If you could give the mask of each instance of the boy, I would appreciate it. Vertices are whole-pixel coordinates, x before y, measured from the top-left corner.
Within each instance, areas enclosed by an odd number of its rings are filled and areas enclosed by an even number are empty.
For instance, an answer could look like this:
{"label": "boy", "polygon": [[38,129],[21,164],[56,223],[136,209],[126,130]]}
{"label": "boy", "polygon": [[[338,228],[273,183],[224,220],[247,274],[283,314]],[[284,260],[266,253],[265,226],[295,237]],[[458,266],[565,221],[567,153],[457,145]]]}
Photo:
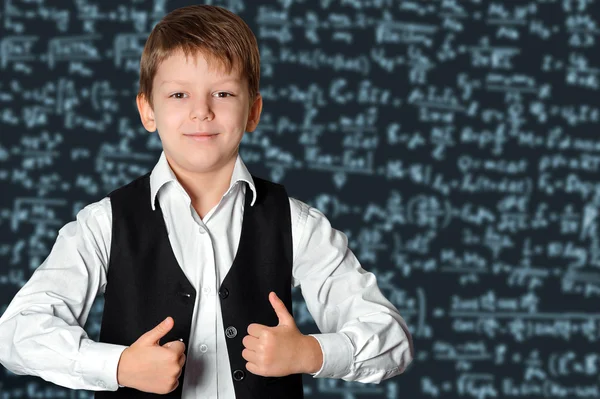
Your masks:
{"label": "boy", "polygon": [[[346,235],[332,228],[323,213],[287,196],[283,186],[251,176],[237,153],[244,131],[255,131],[263,105],[259,87],[259,55],[255,37],[240,17],[220,7],[199,5],[177,9],[165,16],[153,29],[142,53],[137,104],[143,126],[150,132],[157,130],[164,149],[153,170],[80,211],[76,220],[62,227],[51,253],[15,297],[0,319],[0,362],[13,373],[34,375],[63,386],[96,391],[96,397],[146,398],[158,394],[181,398],[303,398],[302,373],[323,377],[376,383],[403,372],[413,357],[412,342],[405,323],[395,307],[381,295],[374,275],[365,271],[348,247]],[[306,304],[322,334],[303,335],[296,327],[292,313],[291,288],[300,285]],[[99,342],[91,341],[82,329],[97,293],[104,293],[105,302]]]}

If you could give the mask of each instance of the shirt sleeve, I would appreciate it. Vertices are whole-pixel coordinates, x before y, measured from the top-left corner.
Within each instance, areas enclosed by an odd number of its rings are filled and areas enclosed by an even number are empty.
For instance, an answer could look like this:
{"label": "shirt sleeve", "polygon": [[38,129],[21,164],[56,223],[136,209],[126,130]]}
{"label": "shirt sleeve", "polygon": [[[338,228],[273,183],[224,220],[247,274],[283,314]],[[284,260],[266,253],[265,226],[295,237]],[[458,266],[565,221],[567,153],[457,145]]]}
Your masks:
{"label": "shirt sleeve", "polygon": [[375,275],[363,269],[355,255],[348,247],[347,235],[333,228],[322,212],[298,200],[290,198],[290,205],[292,220],[292,234],[294,254],[292,284],[300,287],[308,310],[322,334],[308,334],[317,339],[323,352],[323,365],[317,373],[310,374],[315,378],[334,378],[365,383],[378,383],[403,372],[413,359],[413,343],[406,324],[399,312],[382,294],[377,284]]}
{"label": "shirt sleeve", "polygon": [[116,371],[121,354],[125,346],[96,342],[90,339],[83,328],[97,294],[105,289],[111,237],[112,217],[110,201],[108,197],[87,206],[78,213],[75,221],[69,222],[60,229],[56,240],[49,255],[17,293],[0,318],[0,363],[13,373],[21,375],[26,374],[40,377],[47,381],[72,389],[99,390],[118,390]]}

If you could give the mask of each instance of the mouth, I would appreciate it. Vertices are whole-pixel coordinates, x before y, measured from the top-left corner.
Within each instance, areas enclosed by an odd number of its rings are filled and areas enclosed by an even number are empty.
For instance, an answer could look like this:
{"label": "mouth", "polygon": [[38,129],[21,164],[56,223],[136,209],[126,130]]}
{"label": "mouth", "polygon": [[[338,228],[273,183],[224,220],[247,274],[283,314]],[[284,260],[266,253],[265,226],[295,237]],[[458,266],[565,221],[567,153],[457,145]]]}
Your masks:
{"label": "mouth", "polygon": [[218,133],[198,132],[199,133],[185,134],[183,135],[189,138],[190,138],[195,141],[206,141],[214,139],[218,134]]}

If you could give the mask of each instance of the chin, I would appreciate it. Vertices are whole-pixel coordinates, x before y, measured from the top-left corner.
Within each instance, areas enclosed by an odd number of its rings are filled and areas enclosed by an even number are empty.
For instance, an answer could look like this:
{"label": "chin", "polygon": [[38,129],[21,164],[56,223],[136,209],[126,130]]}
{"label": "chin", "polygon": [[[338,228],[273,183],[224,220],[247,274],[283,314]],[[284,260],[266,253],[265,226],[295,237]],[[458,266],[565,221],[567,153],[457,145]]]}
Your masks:
{"label": "chin", "polygon": [[230,159],[225,157],[214,150],[210,151],[188,151],[184,148],[179,152],[178,156],[174,157],[175,163],[181,168],[193,173],[204,173],[213,171],[223,167],[229,163]]}
{"label": "chin", "polygon": [[222,166],[222,159],[213,159],[209,160],[205,159],[196,159],[194,160],[190,160],[188,163],[190,171],[199,173],[212,171]]}

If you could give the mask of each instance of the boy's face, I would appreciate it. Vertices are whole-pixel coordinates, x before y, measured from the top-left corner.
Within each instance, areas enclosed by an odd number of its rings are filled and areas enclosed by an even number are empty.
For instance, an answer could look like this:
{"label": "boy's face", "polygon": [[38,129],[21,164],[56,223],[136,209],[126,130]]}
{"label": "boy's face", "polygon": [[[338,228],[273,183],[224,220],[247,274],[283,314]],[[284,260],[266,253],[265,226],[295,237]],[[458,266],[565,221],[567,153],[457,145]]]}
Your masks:
{"label": "boy's face", "polygon": [[[257,126],[262,108],[262,99],[259,93],[251,107],[250,104],[247,82],[239,78],[235,73],[229,74],[218,71],[215,64],[213,69],[209,69],[205,59],[201,54],[187,56],[180,50],[166,59],[159,67],[153,81],[153,110],[144,98],[137,97],[137,103],[143,125],[150,132],[158,131],[165,154],[171,166],[176,172],[203,173],[216,171],[236,160],[238,147],[245,131],[252,132]],[[204,137],[192,136],[202,133],[212,134]]]}

